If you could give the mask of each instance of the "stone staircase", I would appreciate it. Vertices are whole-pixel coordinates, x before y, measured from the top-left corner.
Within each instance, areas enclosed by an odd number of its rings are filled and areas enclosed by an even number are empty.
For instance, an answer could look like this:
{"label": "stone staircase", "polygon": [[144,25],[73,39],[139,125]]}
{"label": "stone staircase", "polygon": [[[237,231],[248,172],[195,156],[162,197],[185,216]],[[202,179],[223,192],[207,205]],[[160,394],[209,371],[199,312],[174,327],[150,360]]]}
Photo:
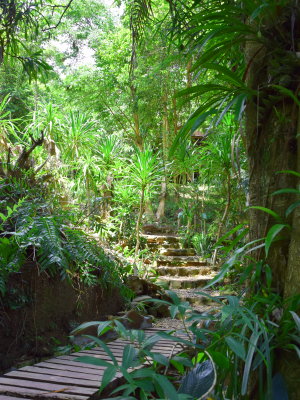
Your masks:
{"label": "stone staircase", "polygon": [[156,257],[155,268],[158,275],[158,282],[162,283],[170,289],[194,289],[204,287],[216,274],[216,270],[207,261],[196,255],[194,248],[183,248],[180,235],[176,234],[173,228],[169,226],[160,226],[152,224],[144,226],[142,235],[146,241],[148,247]]}

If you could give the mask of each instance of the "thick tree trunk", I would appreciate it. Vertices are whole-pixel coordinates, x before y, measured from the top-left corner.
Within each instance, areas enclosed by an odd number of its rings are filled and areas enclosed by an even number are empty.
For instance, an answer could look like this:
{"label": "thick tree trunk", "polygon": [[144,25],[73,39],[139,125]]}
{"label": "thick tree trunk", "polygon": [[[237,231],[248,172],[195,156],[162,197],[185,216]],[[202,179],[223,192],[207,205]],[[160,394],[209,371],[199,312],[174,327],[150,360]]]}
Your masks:
{"label": "thick tree trunk", "polygon": [[[268,66],[273,61],[264,49],[259,45],[251,43],[246,46],[246,60],[249,66],[247,80],[248,86],[257,91],[257,96],[248,102],[246,109],[246,138],[249,163],[249,180],[250,206],[261,206],[272,209],[284,218],[285,211],[293,201],[293,197],[289,195],[271,195],[274,191],[284,188],[295,188],[296,182],[294,175],[277,172],[284,170],[296,170],[297,166],[297,109],[293,100],[277,92],[275,100],[270,96],[274,96],[274,89],[266,88],[265,84],[268,80],[269,75]],[[283,295],[288,266],[290,237],[287,231],[285,239],[277,241],[272,245],[268,260],[273,272],[273,284],[279,293]],[[250,238],[255,239],[265,237],[270,227],[277,222],[269,214],[253,209],[250,212]],[[264,255],[260,252],[256,257],[260,258]],[[300,273],[297,278],[300,279]]]}
{"label": "thick tree trunk", "polygon": [[[297,178],[290,174],[276,172],[286,170],[300,171],[299,148],[299,138],[298,107],[292,98],[271,85],[282,85],[278,78],[278,71],[291,65],[290,78],[294,85],[286,87],[297,97],[297,86],[299,71],[292,65],[297,65],[297,53],[290,52],[290,42],[281,48],[266,49],[260,44],[252,43],[246,44],[247,83],[250,88],[257,91],[257,95],[249,101],[246,107],[246,139],[249,164],[249,180],[250,206],[261,206],[269,208],[278,213],[284,221],[292,226],[291,232],[283,230],[284,237],[272,244],[267,261],[272,269],[273,279],[273,286],[279,294],[285,297],[299,294],[300,284],[300,208],[296,209],[288,219],[285,218],[285,211],[296,200],[294,195],[283,194],[271,196],[273,192],[281,188],[297,188]],[[277,353],[274,363],[276,369],[282,373],[286,381],[290,400],[298,400],[300,396],[299,379],[300,373],[299,358],[291,351],[282,351]],[[277,222],[268,214],[252,209],[250,213],[250,238],[255,239],[265,237],[270,227]],[[286,38],[290,39],[290,34],[286,32],[288,24],[279,26],[279,23],[274,30],[284,32]],[[269,27],[269,35],[276,38],[276,33],[272,33],[272,27]],[[264,254],[260,252],[256,257],[263,258]],[[294,62],[286,62],[294,56]],[[294,42],[299,42],[299,36]]]}

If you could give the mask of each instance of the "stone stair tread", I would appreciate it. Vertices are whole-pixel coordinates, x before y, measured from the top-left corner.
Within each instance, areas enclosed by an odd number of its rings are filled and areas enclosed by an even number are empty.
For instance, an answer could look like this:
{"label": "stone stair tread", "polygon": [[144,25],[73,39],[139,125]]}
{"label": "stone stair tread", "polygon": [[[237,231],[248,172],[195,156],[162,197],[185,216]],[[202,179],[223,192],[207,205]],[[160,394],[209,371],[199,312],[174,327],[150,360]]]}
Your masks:
{"label": "stone stair tread", "polygon": [[160,249],[159,255],[162,256],[168,257],[177,256],[185,257],[190,256],[195,256],[196,254],[196,253],[194,248],[173,248],[169,247],[169,248],[165,249],[167,248]]}
{"label": "stone stair tread", "polygon": [[210,296],[218,296],[221,294],[220,291],[213,291],[194,288],[192,289],[174,289],[173,292],[175,292],[179,298],[186,299],[186,298],[201,297],[205,295],[199,294],[198,293],[200,292],[208,294]]}
{"label": "stone stair tread", "polygon": [[159,281],[163,284],[167,284],[171,290],[175,289],[186,288],[199,288],[205,286],[215,275],[216,274],[212,274],[208,275],[196,275],[192,277],[188,277],[176,276],[172,277],[168,276],[160,276],[158,279],[158,283]]}
{"label": "stone stair tread", "polygon": [[170,238],[173,238],[180,239],[180,235],[176,234],[140,234],[140,236],[144,237],[146,239],[156,239],[154,238],[160,239],[165,238],[166,240]]}
{"label": "stone stair tread", "polygon": [[203,262],[207,263],[208,262],[204,259],[198,256],[159,256],[157,260],[160,261],[168,261],[177,262],[175,261],[182,262],[192,262],[196,261]]}
{"label": "stone stair tread", "polygon": [[185,264],[184,266],[158,266],[156,269],[157,273],[162,275],[175,276],[192,276],[199,275],[200,272],[203,275],[209,275],[213,272],[212,271],[211,267],[207,266],[188,266],[188,268]]}
{"label": "stone stair tread", "polygon": [[193,282],[194,281],[198,281],[202,280],[204,281],[208,281],[214,277],[215,277],[216,274],[211,274],[207,275],[197,275],[189,277],[175,276],[169,276],[165,275],[163,276],[159,276],[158,280],[171,281],[184,281],[189,282],[189,281]]}

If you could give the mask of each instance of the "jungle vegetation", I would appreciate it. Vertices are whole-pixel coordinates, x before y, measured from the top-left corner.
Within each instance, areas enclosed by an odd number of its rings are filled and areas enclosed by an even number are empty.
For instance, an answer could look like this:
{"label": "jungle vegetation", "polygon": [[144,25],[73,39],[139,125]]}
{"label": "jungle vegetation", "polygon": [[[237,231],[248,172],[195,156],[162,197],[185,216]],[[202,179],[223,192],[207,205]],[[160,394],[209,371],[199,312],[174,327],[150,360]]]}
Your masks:
{"label": "jungle vegetation", "polygon": [[[123,283],[127,274],[155,275],[155,271],[148,270],[144,261],[149,255],[140,234],[143,224],[158,223],[177,227],[185,243],[194,246],[199,255],[221,265],[220,272],[212,283],[221,286],[223,277],[233,294],[221,318],[219,330],[203,353],[203,360],[214,359],[218,375],[215,398],[248,399],[254,389],[258,399],[279,399],[272,388],[272,379],[278,371],[285,381],[291,400],[299,395],[299,333],[300,243],[300,116],[299,112],[300,32],[298,0],[230,0],[226,1],[174,0],[116,0],[113,6],[97,0],[8,0],[0,3],[0,296],[5,308],[17,303],[9,281],[29,259],[37,261],[41,272],[72,281],[78,279],[88,285],[118,286],[128,295]],[[128,260],[125,266],[109,258],[102,248],[109,248]],[[226,317],[233,312],[233,336],[226,341]],[[158,396],[175,396],[159,390],[167,383],[158,379]],[[147,392],[148,388],[137,385],[131,391]],[[228,391],[224,394],[220,385],[224,381],[228,382]],[[279,309],[283,317],[277,321],[273,315]],[[179,310],[184,316],[188,307],[182,305]],[[173,297],[174,305],[179,308],[178,298]],[[243,294],[244,306],[237,302]],[[144,379],[153,380],[152,373]]]}

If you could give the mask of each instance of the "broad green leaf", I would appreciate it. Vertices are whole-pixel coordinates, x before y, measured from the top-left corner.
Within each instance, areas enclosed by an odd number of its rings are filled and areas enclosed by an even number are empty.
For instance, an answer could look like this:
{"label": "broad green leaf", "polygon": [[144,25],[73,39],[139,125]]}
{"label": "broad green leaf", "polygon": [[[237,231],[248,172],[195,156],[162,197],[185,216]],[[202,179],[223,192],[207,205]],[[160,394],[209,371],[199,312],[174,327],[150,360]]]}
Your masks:
{"label": "broad green leaf", "polygon": [[170,315],[172,319],[174,319],[179,311],[178,308],[179,307],[175,305],[171,305],[169,308],[170,312]]}
{"label": "broad green leaf", "polygon": [[300,191],[298,189],[290,188],[284,188],[286,189],[281,189],[276,191],[272,193],[272,195],[285,194],[295,194],[300,195]]}
{"label": "broad green leaf", "polygon": [[99,390],[101,391],[112,381],[116,374],[118,370],[117,366],[111,365],[110,366],[106,368],[102,377],[100,389]]}
{"label": "broad green leaf", "polygon": [[160,353],[153,352],[149,353],[151,354],[152,359],[160,364],[165,365],[163,366],[168,366],[169,364],[169,359],[167,357]]}
{"label": "broad green leaf", "polygon": [[181,300],[176,293],[170,290],[166,290],[166,292],[173,302],[174,305],[179,305],[181,302]]}
{"label": "broad green leaf", "polygon": [[256,350],[257,343],[261,334],[261,333],[256,330],[252,333],[252,334],[249,340],[248,350],[246,358],[244,370],[243,374],[242,385],[241,394],[244,395],[247,393],[247,390],[250,373],[253,358],[255,350]]}
{"label": "broad green leaf", "polygon": [[283,86],[279,85],[270,85],[273,87],[279,90],[279,92],[280,92],[288,96],[293,99],[298,106],[300,106],[300,99],[297,97],[295,95],[292,91]]}
{"label": "broad green leaf", "polygon": [[134,366],[133,363],[136,357],[137,351],[131,344],[129,344],[125,346],[123,351],[122,366],[123,368],[127,369]]}
{"label": "broad green leaf", "polygon": [[97,330],[97,334],[99,337],[102,333],[103,334],[108,331],[111,327],[112,321],[105,321],[101,322],[98,326]]}
{"label": "broad green leaf", "polygon": [[229,336],[225,338],[225,340],[230,349],[240,358],[244,361],[245,361],[246,354],[245,349],[243,343],[237,340],[231,336]]}
{"label": "broad green leaf", "polygon": [[254,10],[250,16],[250,20],[251,22],[256,19],[256,17],[260,15],[264,8],[268,7],[268,4],[266,3],[262,3],[264,4],[259,5],[259,7],[258,7]]}
{"label": "broad green leaf", "polygon": [[143,368],[141,369],[136,370],[132,372],[131,371],[131,375],[134,379],[147,378],[152,378],[155,373],[152,369],[147,368]]}
{"label": "broad green leaf", "polygon": [[[105,322],[107,322],[109,321],[91,321],[89,322],[83,323],[73,330],[72,330],[71,334],[73,334],[81,331],[87,328],[91,327],[98,326]],[[110,320],[109,322],[110,323]]]}
{"label": "broad green leaf", "polygon": [[216,365],[219,367],[223,370],[229,370],[230,368],[230,364],[229,360],[223,353],[215,351],[209,351],[209,353],[211,356]]}
{"label": "broad green leaf", "polygon": [[297,353],[299,360],[300,358],[300,348],[294,344],[291,345],[292,347],[296,352],[296,355]]}
{"label": "broad green leaf", "polygon": [[284,173],[291,174],[295,176],[300,178],[300,173],[292,170],[283,170],[281,171],[276,172],[279,173]]}
{"label": "broad green leaf", "polygon": [[240,224],[238,225],[232,229],[230,231],[226,232],[226,234],[222,236],[216,244],[216,246],[218,246],[226,239],[239,230],[245,227],[244,226],[243,224],[242,224]]}
{"label": "broad green leaf", "polygon": [[252,206],[248,208],[253,209],[255,209],[260,210],[267,213],[272,216],[278,221],[282,220],[281,219],[281,217],[277,213],[270,209],[265,207],[257,206]]}
{"label": "broad green leaf", "polygon": [[174,361],[179,363],[187,367],[192,367],[193,365],[190,359],[186,356],[187,357],[181,356],[174,356],[173,358],[172,356],[171,362]]}
{"label": "broad green leaf", "polygon": [[75,358],[75,361],[81,362],[83,363],[92,364],[92,365],[108,367],[112,365],[110,362],[103,360],[102,359],[90,356],[80,356],[82,357]]}
{"label": "broad green leaf", "polygon": [[178,395],[175,388],[174,387],[171,383],[165,376],[156,374],[153,378],[158,384],[163,392],[165,396],[165,399],[172,400],[178,400]]}
{"label": "broad green leaf", "polygon": [[143,350],[144,349],[151,350],[156,343],[161,340],[161,337],[157,334],[147,337],[146,339],[142,345]]}
{"label": "broad green leaf", "polygon": [[286,217],[290,215],[296,208],[300,206],[300,199],[299,201],[295,202],[288,207],[285,213]]}
{"label": "broad green leaf", "polygon": [[298,330],[300,333],[300,318],[295,312],[291,311],[290,312],[296,324]]}
{"label": "broad green leaf", "polygon": [[208,69],[217,71],[220,75],[218,76],[222,79],[223,79],[225,78],[226,82],[230,82],[239,87],[245,87],[245,83],[244,82],[238,75],[228,68],[216,63],[207,63],[203,65],[203,67]]}
{"label": "broad green leaf", "polygon": [[118,366],[118,363],[115,357],[109,347],[101,340],[99,338],[88,335],[84,335],[89,338],[90,338],[96,343],[103,348],[103,349],[111,359],[114,365],[117,366]]}
{"label": "broad green leaf", "polygon": [[276,237],[284,228],[289,228],[291,227],[287,224],[274,224],[269,230],[266,237],[265,242],[265,249],[266,257],[268,257],[268,255],[270,248]]}

